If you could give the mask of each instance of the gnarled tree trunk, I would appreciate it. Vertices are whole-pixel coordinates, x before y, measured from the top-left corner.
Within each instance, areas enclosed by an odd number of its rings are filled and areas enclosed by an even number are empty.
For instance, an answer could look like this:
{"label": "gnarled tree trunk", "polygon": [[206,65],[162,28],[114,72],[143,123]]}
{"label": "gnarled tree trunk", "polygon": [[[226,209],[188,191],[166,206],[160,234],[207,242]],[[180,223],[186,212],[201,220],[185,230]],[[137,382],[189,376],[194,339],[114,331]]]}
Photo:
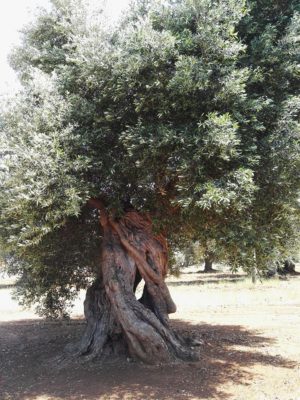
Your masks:
{"label": "gnarled tree trunk", "polygon": [[[146,216],[132,210],[128,212],[118,220],[110,217],[100,202],[93,200],[91,204],[100,210],[100,221],[103,231],[101,270],[97,281],[88,289],[85,302],[85,315],[87,322],[87,328],[77,349],[77,354],[89,358],[104,354],[123,351],[128,353],[132,358],[139,359],[147,363],[165,362],[177,359],[193,359],[194,355],[191,351],[170,328],[168,314],[177,311],[164,280],[167,272],[167,244],[163,237],[154,235],[152,228],[151,220]],[[145,283],[142,299],[137,300],[134,293],[138,283],[143,279]]]}

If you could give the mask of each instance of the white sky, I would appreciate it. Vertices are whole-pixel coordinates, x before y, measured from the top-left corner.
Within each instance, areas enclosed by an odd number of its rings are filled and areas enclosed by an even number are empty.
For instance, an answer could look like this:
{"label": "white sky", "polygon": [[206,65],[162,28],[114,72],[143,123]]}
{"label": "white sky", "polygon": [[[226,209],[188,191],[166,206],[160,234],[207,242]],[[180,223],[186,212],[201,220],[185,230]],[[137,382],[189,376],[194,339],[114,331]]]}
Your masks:
{"label": "white sky", "polygon": [[[45,7],[49,6],[50,0],[0,0],[0,95],[14,91],[18,86],[17,79],[13,71],[10,67],[7,61],[7,57],[12,47],[19,43],[20,34],[19,33],[23,26],[31,20],[37,7]],[[121,10],[124,9],[129,2],[129,0],[104,0],[107,8],[107,12],[111,17],[116,18],[120,15]],[[91,0],[94,2],[99,4],[100,0]]]}

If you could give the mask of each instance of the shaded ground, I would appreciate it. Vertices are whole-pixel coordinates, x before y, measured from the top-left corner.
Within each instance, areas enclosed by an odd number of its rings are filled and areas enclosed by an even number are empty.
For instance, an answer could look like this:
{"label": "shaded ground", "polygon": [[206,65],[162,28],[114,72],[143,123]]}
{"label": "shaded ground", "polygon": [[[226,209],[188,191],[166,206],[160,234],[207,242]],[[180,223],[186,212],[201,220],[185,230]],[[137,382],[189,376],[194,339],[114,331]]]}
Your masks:
{"label": "shaded ground", "polygon": [[[229,282],[219,273],[218,283],[212,283],[199,287],[198,280],[204,277],[187,270],[192,273],[182,274],[180,278],[171,278],[171,291],[179,309],[173,320],[174,328],[184,335],[198,339],[202,344],[198,349],[201,356],[199,362],[156,366],[146,366],[126,360],[111,360],[106,363],[77,364],[62,369],[53,361],[66,344],[79,338],[85,324],[79,317],[81,305],[75,305],[74,315],[77,319],[63,323],[46,322],[36,318],[31,311],[23,312],[10,300],[10,288],[0,290],[0,400],[75,400],[84,399],[88,400],[125,399],[137,400],[172,399],[300,400],[300,277],[295,277],[287,281],[273,280],[253,287],[248,281]],[[216,279],[216,274],[206,277],[207,281]]]}

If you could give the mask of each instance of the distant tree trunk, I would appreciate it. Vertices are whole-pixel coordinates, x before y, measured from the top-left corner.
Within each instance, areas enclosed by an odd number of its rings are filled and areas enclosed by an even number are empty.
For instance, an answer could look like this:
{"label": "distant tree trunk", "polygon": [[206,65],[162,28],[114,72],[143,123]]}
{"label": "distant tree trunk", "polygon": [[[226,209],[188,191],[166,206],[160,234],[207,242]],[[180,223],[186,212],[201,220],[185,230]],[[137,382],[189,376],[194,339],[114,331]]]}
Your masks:
{"label": "distant tree trunk", "polygon": [[251,279],[253,284],[256,284],[257,280],[257,270],[258,272],[259,268],[262,268],[262,264],[263,264],[261,255],[260,251],[255,248],[254,251],[254,259],[255,263],[252,265],[250,273],[251,273]]}
{"label": "distant tree trunk", "polygon": [[283,263],[280,259],[280,261],[278,261],[268,268],[265,274],[268,277],[272,277],[276,275],[285,275],[289,274],[293,275],[297,275],[297,273],[295,270],[295,264],[290,259],[286,259]]}
{"label": "distant tree trunk", "polygon": [[288,259],[284,261],[284,264],[283,273],[288,274],[296,274],[295,267],[296,267],[294,263],[289,259]]}
{"label": "distant tree trunk", "polygon": [[[150,218],[133,210],[129,211],[119,221],[110,217],[100,202],[93,200],[92,205],[100,210],[100,221],[103,231],[103,235],[101,269],[97,281],[88,289],[84,306],[87,323],[87,328],[77,349],[77,354],[89,359],[99,355],[124,352],[129,354],[132,358],[139,359],[147,363],[165,362],[177,359],[189,360],[193,359],[194,355],[171,329],[168,314],[177,311],[164,280],[167,272],[167,244],[163,237],[154,235],[152,231],[152,224]],[[143,294],[140,300],[136,299],[134,292],[138,284],[143,279],[145,283]]]}
{"label": "distant tree trunk", "polygon": [[213,259],[211,257],[207,257],[203,260],[205,261],[204,267],[204,271],[205,273],[214,272],[214,270],[212,266],[213,264]]}
{"label": "distant tree trunk", "polygon": [[251,270],[251,279],[253,284],[256,284],[257,280],[257,271],[256,267],[253,266]]}

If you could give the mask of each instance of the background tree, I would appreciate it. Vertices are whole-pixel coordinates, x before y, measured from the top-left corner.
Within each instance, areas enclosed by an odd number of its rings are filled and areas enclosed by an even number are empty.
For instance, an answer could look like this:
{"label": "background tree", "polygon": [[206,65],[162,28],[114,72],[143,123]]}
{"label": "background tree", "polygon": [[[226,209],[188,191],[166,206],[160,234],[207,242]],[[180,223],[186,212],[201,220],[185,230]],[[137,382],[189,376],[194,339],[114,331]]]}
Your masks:
{"label": "background tree", "polygon": [[281,261],[299,250],[299,174],[300,162],[299,119],[300,89],[299,70],[299,35],[300,9],[298,1],[249,1],[249,14],[240,21],[238,31],[242,41],[248,48],[241,60],[241,66],[249,65],[249,74],[246,88],[248,100],[246,110],[242,111],[246,117],[240,126],[240,131],[249,150],[258,162],[253,166],[254,178],[257,189],[250,211],[251,219],[249,226],[247,244],[242,251],[255,261],[253,266],[260,270],[265,269],[277,261]]}
{"label": "background tree", "polygon": [[[168,261],[167,237],[171,243],[197,236],[206,224],[222,229],[232,265],[253,265],[257,222],[263,215],[258,204],[260,186],[257,178],[261,157],[257,152],[261,123],[256,116],[264,101],[251,92],[252,71],[246,45],[241,42],[235,30],[246,31],[253,27],[242,20],[246,12],[243,2],[232,0],[216,3],[209,0],[157,2],[145,1],[133,4],[130,11],[116,27],[107,27],[101,16],[92,18],[82,1],[52,0],[52,9],[41,14],[33,24],[24,30],[23,45],[13,53],[11,60],[23,84],[23,91],[6,106],[1,116],[2,135],[1,140],[1,240],[9,261],[8,269],[20,276],[19,294],[28,302],[40,302],[40,312],[57,316],[65,314],[65,307],[79,289],[88,287],[85,305],[87,330],[74,353],[88,358],[122,349],[147,362],[158,362],[177,358],[188,359],[193,356],[170,327],[167,315],[176,309],[165,283]],[[289,115],[287,95],[284,108],[270,138],[280,137],[280,121],[290,120],[289,135],[296,127],[294,106]],[[138,301],[134,293],[138,283],[144,279],[143,297]],[[278,149],[291,152],[294,143],[282,141]],[[288,35],[295,23],[289,18],[284,32]],[[274,152],[270,159],[277,160]]]}
{"label": "background tree", "polygon": [[255,188],[250,207],[242,207],[238,213],[236,208],[232,214],[229,206],[223,213],[219,208],[207,207],[194,217],[198,225],[194,237],[200,241],[204,255],[212,242],[217,250],[218,255],[234,269],[241,267],[252,274],[256,271],[266,271],[276,265],[283,265],[284,259],[299,252],[299,170],[300,166],[299,125],[299,1],[249,1],[247,14],[240,21],[237,31],[242,43],[246,45],[246,51],[241,53],[238,65],[242,69],[247,69],[248,73],[246,84],[243,88],[246,94],[246,101],[239,103],[234,115],[239,126],[238,133],[244,159],[244,164],[252,171]]}

